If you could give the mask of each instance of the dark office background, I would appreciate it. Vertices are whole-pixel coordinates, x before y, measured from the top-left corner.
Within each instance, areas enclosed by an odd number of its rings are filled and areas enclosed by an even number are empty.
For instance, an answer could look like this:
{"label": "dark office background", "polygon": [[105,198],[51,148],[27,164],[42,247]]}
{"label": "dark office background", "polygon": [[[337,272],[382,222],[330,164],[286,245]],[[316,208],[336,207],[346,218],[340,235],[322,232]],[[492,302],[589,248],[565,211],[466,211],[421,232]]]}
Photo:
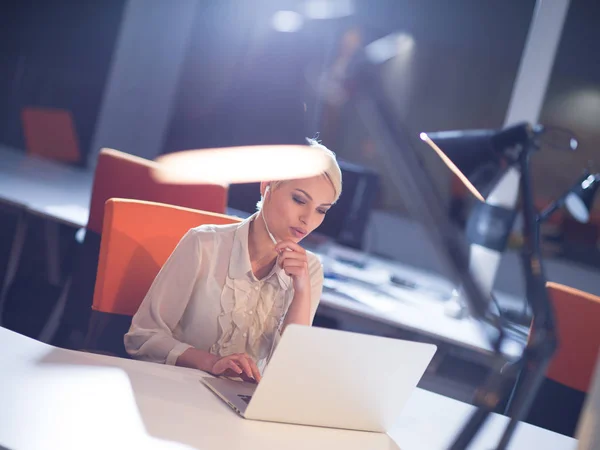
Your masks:
{"label": "dark office background", "polygon": [[[270,21],[274,12],[294,5],[294,1],[246,1],[224,0],[199,4],[163,151],[251,144],[295,142],[316,134],[343,159],[379,171],[383,183],[376,207],[403,213],[403,197],[391,188],[389,178],[370,137],[350,107],[333,107],[317,96],[305,79],[315,73],[329,69],[337,60],[344,35],[355,32],[365,43],[395,30],[412,38],[413,46],[407,57],[386,65],[382,71],[385,87],[410,131],[473,128],[502,127],[535,2],[531,0],[489,1],[381,0],[356,2],[357,12],[352,17],[329,21],[308,21],[298,33],[275,32]],[[25,106],[47,106],[71,110],[74,117],[84,165],[90,147],[124,8],[124,0],[92,1],[69,1],[15,0],[2,3],[0,20],[0,143],[24,149],[19,110]],[[566,190],[588,162],[598,160],[600,104],[600,63],[592,42],[600,42],[600,5],[593,0],[572,0],[541,118],[545,123],[569,127],[578,134],[582,145],[575,155],[548,150],[534,160],[535,189],[542,201],[551,200]],[[443,192],[449,183],[448,171],[431,153],[423,154]]]}

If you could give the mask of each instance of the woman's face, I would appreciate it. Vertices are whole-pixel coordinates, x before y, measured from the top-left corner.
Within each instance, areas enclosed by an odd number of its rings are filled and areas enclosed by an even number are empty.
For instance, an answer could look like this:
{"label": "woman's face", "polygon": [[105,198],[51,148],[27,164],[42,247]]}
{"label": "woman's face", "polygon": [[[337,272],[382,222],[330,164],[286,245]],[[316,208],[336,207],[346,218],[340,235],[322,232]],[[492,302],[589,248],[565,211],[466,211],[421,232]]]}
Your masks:
{"label": "woman's face", "polygon": [[[321,224],[335,197],[335,191],[329,180],[323,175],[309,178],[286,181],[280,184],[274,189],[269,189],[263,204],[263,211],[270,231],[278,241],[283,240],[291,240],[297,243],[309,234]],[[267,183],[261,183],[261,192],[264,198]]]}

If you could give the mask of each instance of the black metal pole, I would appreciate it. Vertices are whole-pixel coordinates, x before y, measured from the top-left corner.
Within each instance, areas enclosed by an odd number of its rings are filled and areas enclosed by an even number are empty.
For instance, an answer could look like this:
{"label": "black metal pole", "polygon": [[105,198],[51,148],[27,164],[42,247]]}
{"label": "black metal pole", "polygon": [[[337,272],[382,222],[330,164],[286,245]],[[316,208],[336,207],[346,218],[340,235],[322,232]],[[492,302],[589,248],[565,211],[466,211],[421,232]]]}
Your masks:
{"label": "black metal pole", "polygon": [[553,213],[564,205],[567,196],[569,192],[568,192],[562,196],[558,199],[553,202],[537,215],[536,222],[538,226],[550,217]]}
{"label": "black metal pole", "polygon": [[478,390],[474,402],[477,408],[465,426],[452,444],[449,450],[462,450],[466,449],[482,426],[489,415],[495,411],[502,400],[510,393],[512,386],[512,381],[516,376],[515,371],[515,367],[511,366],[510,370],[504,370],[500,367],[495,367],[486,382],[484,387]]}
{"label": "black metal pole", "polygon": [[490,293],[483,293],[471,274],[469,267],[468,245],[463,235],[448,219],[445,205],[408,133],[402,127],[388,96],[382,90],[372,66],[366,64],[352,81],[357,91],[356,105],[358,112],[373,138],[378,142],[378,149],[390,174],[391,181],[404,198],[411,199],[405,203],[412,216],[423,225],[441,260],[450,271],[453,280],[460,283],[469,302],[471,314],[487,326],[486,331],[494,349],[498,350],[504,337],[504,331],[497,316],[490,313]]}
{"label": "black metal pole", "polygon": [[522,208],[524,224],[523,234],[524,238],[522,256],[525,275],[527,299],[532,309],[534,320],[528,343],[522,358],[522,382],[515,393],[510,412],[511,418],[498,446],[498,450],[502,450],[506,448],[519,422],[525,418],[544,378],[547,367],[557,346],[553,310],[546,290],[543,266],[540,256],[539,241],[537,234],[537,223],[529,170],[529,160],[532,149],[527,149],[520,157],[520,162],[522,174],[520,186],[522,197]]}

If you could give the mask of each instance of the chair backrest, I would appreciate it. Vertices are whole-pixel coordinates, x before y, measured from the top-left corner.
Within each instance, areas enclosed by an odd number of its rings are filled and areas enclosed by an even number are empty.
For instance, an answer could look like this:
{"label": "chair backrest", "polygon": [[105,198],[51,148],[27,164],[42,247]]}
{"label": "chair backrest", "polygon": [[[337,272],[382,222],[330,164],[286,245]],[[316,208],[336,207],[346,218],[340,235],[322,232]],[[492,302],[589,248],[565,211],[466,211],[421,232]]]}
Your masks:
{"label": "chair backrest", "polygon": [[555,381],[577,390],[585,392],[589,389],[600,347],[600,297],[560,284],[549,282],[547,286],[548,292],[555,311],[557,329],[559,341],[559,346],[548,368],[546,376]]}
{"label": "chair backrest", "polygon": [[205,184],[200,183],[194,184],[160,183],[153,178],[153,171],[158,166],[156,162],[111,149],[102,149],[99,154],[95,172],[87,229],[101,234],[102,228],[105,202],[111,198],[125,198],[162,203],[218,213],[225,213],[227,204],[228,187],[223,185]]}
{"label": "chair backrest", "polygon": [[164,204],[124,199],[110,199],[106,204],[97,275],[92,310],[101,312],[133,316],[137,310],[154,279],[182,237],[189,229],[204,224],[226,224],[240,222],[239,218]]}
{"label": "chair backrest", "polygon": [[70,111],[61,109],[30,107],[22,108],[21,115],[22,123],[27,153],[33,155],[65,162],[79,162],[81,158],[78,140],[72,115]]}

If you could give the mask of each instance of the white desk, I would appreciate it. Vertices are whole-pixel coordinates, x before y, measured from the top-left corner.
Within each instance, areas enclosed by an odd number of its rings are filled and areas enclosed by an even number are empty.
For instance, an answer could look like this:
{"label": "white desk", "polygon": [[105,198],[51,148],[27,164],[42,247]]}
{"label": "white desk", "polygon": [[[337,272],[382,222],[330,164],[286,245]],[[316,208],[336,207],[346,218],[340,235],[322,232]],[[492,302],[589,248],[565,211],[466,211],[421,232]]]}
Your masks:
{"label": "white desk", "polygon": [[87,223],[93,178],[93,173],[53,161],[30,156],[24,152],[0,146],[0,202],[18,208],[19,214],[5,276],[0,289],[0,325],[1,323],[2,311],[8,290],[16,275],[25,242],[30,215],[35,215],[46,219],[45,224],[49,281],[56,285],[60,284],[60,266],[59,223],[77,227],[85,227]]}
{"label": "white desk", "polygon": [[[439,450],[447,447],[474,408],[469,405],[419,389],[415,391],[393,430],[388,435],[244,420],[239,417],[197,380],[203,373],[189,369],[128,360],[55,348],[0,327],[0,444],[9,448],[47,449],[58,448],[184,448],[262,450],[274,448],[297,449]],[[576,446],[576,440],[526,424],[520,424],[510,446],[513,450],[538,448],[562,450],[573,450]],[[471,448],[487,450],[498,438],[507,420],[504,416],[493,415]]]}
{"label": "white desk", "polygon": [[[480,353],[488,353],[492,350],[488,340],[478,322],[469,317],[459,319],[449,316],[445,311],[445,302],[436,297],[445,293],[450,293],[454,287],[448,281],[430,273],[395,262],[375,257],[369,257],[368,270],[357,269],[335,261],[335,256],[340,255],[348,259],[359,259],[360,253],[337,246],[332,246],[326,255],[319,255],[327,272],[329,266],[334,272],[358,278],[378,286],[388,286],[379,293],[371,291],[367,288],[361,288],[360,284],[344,287],[344,291],[354,295],[357,300],[349,300],[333,292],[324,292],[321,302],[326,306],[379,322],[409,330]],[[424,287],[413,289],[389,286],[390,275],[396,275]],[[517,356],[521,354],[524,342],[507,341],[504,351],[511,356]]]}
{"label": "white desk", "polygon": [[84,227],[87,223],[93,178],[92,172],[70,166],[49,160],[29,156],[24,152],[0,146],[0,201],[27,209],[31,213],[48,217],[55,221],[78,227]]}

